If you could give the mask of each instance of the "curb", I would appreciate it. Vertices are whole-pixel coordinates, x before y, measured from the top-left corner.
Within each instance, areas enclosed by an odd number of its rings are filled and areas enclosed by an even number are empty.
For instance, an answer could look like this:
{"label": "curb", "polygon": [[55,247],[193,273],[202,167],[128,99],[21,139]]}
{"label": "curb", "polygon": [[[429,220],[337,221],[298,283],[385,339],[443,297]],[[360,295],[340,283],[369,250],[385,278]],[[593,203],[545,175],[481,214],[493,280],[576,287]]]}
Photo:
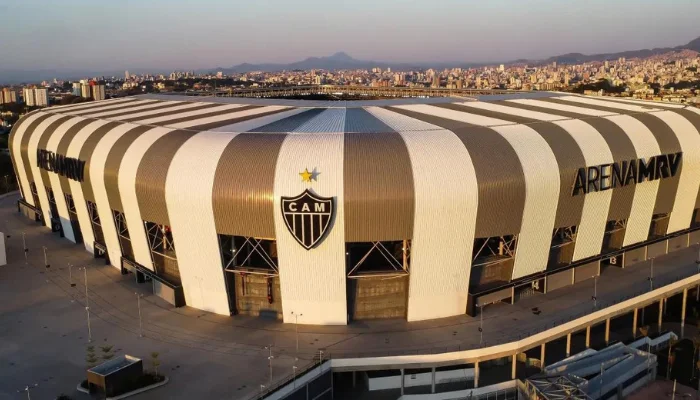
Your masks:
{"label": "curb", "polygon": [[15,190],[15,191],[8,192],[1,195],[0,194],[0,199],[3,199],[12,195],[14,195],[19,194],[19,190]]}
{"label": "curb", "polygon": [[[113,397],[107,397],[106,400],[120,400],[126,398],[157,388],[166,384],[169,382],[169,378],[164,376],[164,380],[160,382],[141,388]],[[89,395],[91,393],[87,389],[83,388],[79,382],[76,388],[78,391]]]}

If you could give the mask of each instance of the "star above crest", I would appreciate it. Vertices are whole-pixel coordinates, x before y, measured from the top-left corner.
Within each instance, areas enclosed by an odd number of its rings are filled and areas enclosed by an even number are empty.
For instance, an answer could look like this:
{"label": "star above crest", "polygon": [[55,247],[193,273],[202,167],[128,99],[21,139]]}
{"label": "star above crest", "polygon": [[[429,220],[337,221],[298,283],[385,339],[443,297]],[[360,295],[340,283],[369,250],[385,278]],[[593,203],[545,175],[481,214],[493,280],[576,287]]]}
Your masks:
{"label": "star above crest", "polygon": [[312,181],[316,181],[317,174],[315,170],[311,172],[308,171],[308,168],[304,168],[306,169],[298,174],[301,176],[303,182],[311,183]]}

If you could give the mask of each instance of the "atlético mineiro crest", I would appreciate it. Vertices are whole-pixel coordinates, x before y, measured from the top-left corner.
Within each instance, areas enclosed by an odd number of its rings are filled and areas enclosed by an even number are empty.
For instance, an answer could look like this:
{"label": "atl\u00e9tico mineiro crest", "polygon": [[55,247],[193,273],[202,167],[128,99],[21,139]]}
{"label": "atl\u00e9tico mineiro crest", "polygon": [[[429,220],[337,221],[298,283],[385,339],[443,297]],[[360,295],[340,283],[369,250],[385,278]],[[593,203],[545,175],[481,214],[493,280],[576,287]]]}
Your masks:
{"label": "atl\u00e9tico mineiro crest", "polygon": [[322,240],[329,229],[334,211],[334,199],[318,196],[307,189],[302,193],[295,197],[281,197],[281,204],[284,221],[289,231],[296,240],[301,245],[308,251],[315,246]]}

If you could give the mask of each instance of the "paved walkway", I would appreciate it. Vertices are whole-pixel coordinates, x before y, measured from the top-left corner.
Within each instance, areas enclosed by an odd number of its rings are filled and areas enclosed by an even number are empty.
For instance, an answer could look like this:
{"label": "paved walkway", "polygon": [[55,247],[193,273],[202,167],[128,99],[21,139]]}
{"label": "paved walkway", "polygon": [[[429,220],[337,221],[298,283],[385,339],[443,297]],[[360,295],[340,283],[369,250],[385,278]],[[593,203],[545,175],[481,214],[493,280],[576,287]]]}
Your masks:
{"label": "paved walkway", "polygon": [[[296,355],[299,365],[307,364],[320,348],[336,357],[351,357],[450,351],[479,347],[478,318],[464,316],[414,323],[399,320],[359,322],[346,326],[299,326],[299,351],[297,355],[295,326],[261,318],[220,316],[187,307],[175,309],[148,291],[149,285],[136,285],[132,275],[122,276],[118,270],[92,258],[81,245],[74,245],[18,214],[14,206],[16,197],[0,199],[0,230],[7,235],[9,265],[0,268],[0,399],[18,397],[16,390],[37,382],[36,398],[49,398],[63,392],[72,394],[74,386],[84,375],[87,329],[85,303],[84,271],[72,268],[72,285],[68,265],[86,266],[93,342],[97,345],[113,344],[120,352],[148,359],[151,351],[160,352],[161,370],[172,378],[171,383],[140,398],[189,398],[206,391],[214,398],[246,398],[259,390],[259,385],[268,381],[268,351],[262,348],[273,343],[273,378],[291,374]],[[525,299],[514,305],[499,305],[486,308],[484,318],[484,345],[503,343],[546,328],[592,310],[593,280],[569,288]],[[626,269],[607,268],[598,282],[598,305],[648,290],[649,265],[643,263]],[[696,272],[694,248],[656,259],[654,285],[659,286]],[[136,292],[143,294],[141,305],[144,337],[140,337]],[[22,250],[22,232],[29,250],[27,265]],[[44,269],[44,245],[51,268]],[[539,307],[540,315],[532,314],[532,307]]]}

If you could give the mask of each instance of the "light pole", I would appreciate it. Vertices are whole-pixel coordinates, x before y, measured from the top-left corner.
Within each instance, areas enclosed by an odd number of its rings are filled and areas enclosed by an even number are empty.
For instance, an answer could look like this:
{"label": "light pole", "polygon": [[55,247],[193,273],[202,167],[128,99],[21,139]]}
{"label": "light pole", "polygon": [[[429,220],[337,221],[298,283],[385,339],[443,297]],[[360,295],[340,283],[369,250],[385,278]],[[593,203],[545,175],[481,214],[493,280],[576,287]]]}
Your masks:
{"label": "light pole", "polygon": [[26,245],[26,243],[25,232],[22,232],[23,247],[25,260],[25,265],[28,264],[28,249]]}
{"label": "light pole", "polygon": [[298,314],[291,310],[291,314],[295,317],[295,326],[296,346],[296,350],[295,359],[299,360],[298,359],[299,345],[298,324],[298,318],[299,316],[303,316],[303,314]]}
{"label": "light pole", "polygon": [[650,291],[653,291],[653,279],[654,263],[654,257],[650,258],[650,275],[648,279],[650,283]]}
{"label": "light pole", "polygon": [[6,192],[9,192],[10,189],[8,180],[9,176],[10,175],[6,175],[4,176],[5,182]]}
{"label": "light pole", "polygon": [[140,303],[140,299],[142,296],[142,294],[140,294],[137,292],[135,292],[137,298],[137,302],[139,321],[139,337],[143,337],[142,320],[142,316]]}
{"label": "light pole", "polygon": [[48,262],[47,253],[47,247],[43,246],[44,258],[45,264],[45,268],[49,268],[50,266]]}
{"label": "light pole", "polygon": [[293,365],[293,379],[294,383],[293,387],[296,388],[296,374],[297,366],[295,365]]}
{"label": "light pole", "polygon": [[594,277],[594,296],[593,294],[592,299],[594,302],[594,309],[597,308],[597,280],[598,276],[596,274]]}
{"label": "light pole", "polygon": [[24,386],[26,387],[25,388],[21,390],[17,390],[18,393],[25,392],[27,393],[27,399],[30,400],[31,400],[30,394],[30,390],[35,388],[38,387],[38,383],[34,383],[36,384]]}
{"label": "light pole", "polygon": [[480,334],[480,346],[483,346],[483,305],[480,304],[476,306],[479,308],[480,321],[480,325],[478,329]]}
{"label": "light pole", "polygon": [[264,391],[265,385],[261,384],[260,385],[260,395],[262,399],[263,391]]}
{"label": "light pole", "polygon": [[269,352],[268,360],[269,372],[269,384],[271,388],[272,386],[272,381],[273,377],[272,372],[272,361],[274,358],[272,351],[273,346],[271,343],[269,346],[265,347]]}
{"label": "light pole", "polygon": [[76,285],[72,280],[72,264],[69,263],[68,265],[69,271],[69,282],[71,287],[75,287]]}
{"label": "light pole", "polygon": [[87,267],[81,267],[81,268],[84,272],[85,294],[85,307],[87,318],[88,336],[89,334],[88,341],[90,343],[92,342],[91,329],[90,319],[89,304],[88,283],[87,272]]}

